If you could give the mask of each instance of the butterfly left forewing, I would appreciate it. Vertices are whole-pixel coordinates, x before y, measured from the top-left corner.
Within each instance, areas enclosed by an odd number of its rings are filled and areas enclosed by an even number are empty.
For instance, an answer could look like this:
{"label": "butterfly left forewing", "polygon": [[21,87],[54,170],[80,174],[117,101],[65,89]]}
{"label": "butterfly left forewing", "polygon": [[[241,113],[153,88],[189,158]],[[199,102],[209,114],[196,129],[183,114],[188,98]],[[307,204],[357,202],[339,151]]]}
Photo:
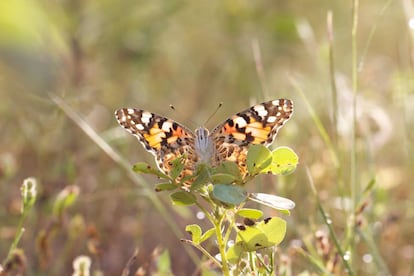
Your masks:
{"label": "butterfly left forewing", "polygon": [[184,156],[183,160],[184,164],[183,175],[180,176],[181,178],[185,175],[192,174],[197,158],[194,148],[194,134],[185,127],[174,121],[159,115],[143,110],[132,108],[121,108],[116,111],[115,115],[118,122],[123,128],[133,135],[142,143],[146,150],[150,152],[155,156],[157,164],[160,170],[169,175],[172,169],[172,162],[181,156]]}

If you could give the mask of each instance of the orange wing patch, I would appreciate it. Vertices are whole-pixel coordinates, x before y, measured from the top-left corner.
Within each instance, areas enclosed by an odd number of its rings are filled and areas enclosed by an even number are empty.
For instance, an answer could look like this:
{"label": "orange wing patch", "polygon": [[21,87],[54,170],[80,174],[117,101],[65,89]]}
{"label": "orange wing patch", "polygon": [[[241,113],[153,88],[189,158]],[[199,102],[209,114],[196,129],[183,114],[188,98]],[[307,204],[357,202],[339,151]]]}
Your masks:
{"label": "orange wing patch", "polygon": [[166,136],[164,131],[158,128],[158,126],[154,125],[153,128],[149,129],[148,133],[144,133],[143,136],[144,138],[151,148],[157,149],[157,150],[161,148],[161,143],[163,139],[165,139]]}
{"label": "orange wing patch", "polygon": [[271,131],[271,130],[270,126],[268,126],[264,127],[262,123],[258,122],[253,122],[255,123],[251,123],[246,126],[246,132],[251,134],[254,138],[254,139],[252,142],[252,144],[260,144],[265,142],[268,138]]}

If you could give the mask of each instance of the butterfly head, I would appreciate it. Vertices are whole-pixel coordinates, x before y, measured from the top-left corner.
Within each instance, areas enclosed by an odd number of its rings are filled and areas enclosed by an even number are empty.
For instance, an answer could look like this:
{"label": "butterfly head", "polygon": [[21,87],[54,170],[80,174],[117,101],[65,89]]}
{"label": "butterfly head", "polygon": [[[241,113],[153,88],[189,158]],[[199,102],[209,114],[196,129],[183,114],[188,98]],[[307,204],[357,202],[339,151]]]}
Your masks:
{"label": "butterfly head", "polygon": [[196,136],[201,138],[199,139],[206,139],[209,135],[209,130],[207,128],[203,127],[200,127],[195,130],[195,131]]}

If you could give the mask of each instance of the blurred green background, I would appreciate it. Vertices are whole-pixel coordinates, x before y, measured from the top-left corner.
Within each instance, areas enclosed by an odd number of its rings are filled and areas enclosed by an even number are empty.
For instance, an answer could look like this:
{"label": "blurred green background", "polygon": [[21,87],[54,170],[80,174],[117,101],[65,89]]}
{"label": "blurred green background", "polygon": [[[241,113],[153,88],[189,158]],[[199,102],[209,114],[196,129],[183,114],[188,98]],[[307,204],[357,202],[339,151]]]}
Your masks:
{"label": "blurred green background", "polygon": [[[298,245],[307,249],[316,245],[315,232],[328,232],[312,195],[305,167],[309,169],[323,206],[330,213],[336,233],[342,241],[350,218],[351,190],[350,161],[352,126],[352,1],[253,1],[243,0],[205,1],[129,1],[89,0],[31,1],[0,1],[0,203],[0,257],[4,259],[14,237],[19,217],[21,182],[31,175],[39,181],[39,197],[25,224],[26,231],[19,245],[27,259],[27,269],[34,274],[71,271],[72,261],[78,255],[92,255],[93,269],[105,271],[105,275],[117,275],[122,271],[135,248],[139,247],[138,266],[151,261],[151,252],[158,246],[169,250],[175,275],[190,275],[196,268],[180,240],[186,233],[175,234],[165,217],[172,218],[179,230],[196,221],[195,212],[171,206],[167,194],[157,194],[166,208],[160,214],[146,188],[158,182],[153,178],[131,179],[120,161],[109,155],[57,106],[52,97],[57,96],[70,107],[115,150],[119,151],[129,166],[138,161],[154,162],[137,141],[118,126],[112,113],[119,107],[138,107],[173,118],[193,129],[204,124],[220,101],[224,105],[207,125],[210,129],[231,115],[261,101],[279,98],[291,98],[296,105],[293,117],[280,132],[275,145],[288,145],[300,156],[300,166],[293,175],[282,177],[264,177],[247,189],[254,191],[264,191],[293,199],[297,205],[288,219],[288,234],[278,251],[289,260],[294,275],[304,271],[317,272],[311,261],[295,249]],[[358,235],[353,243],[353,266],[360,275],[377,275],[380,266],[371,259],[380,260],[393,275],[408,275],[414,272],[414,234],[413,159],[414,119],[413,30],[409,28],[410,17],[414,17],[413,3],[408,0],[386,1],[369,0],[360,2],[357,39],[358,77],[358,102],[356,131],[357,185],[361,191],[375,177],[375,187],[367,199],[368,206],[363,215],[361,230],[373,239],[375,248]],[[64,214],[57,231],[42,244],[39,237],[56,222],[51,209],[58,193],[68,185],[77,185],[80,189],[79,200]],[[338,100],[335,105],[332,91],[327,24],[328,10],[333,14],[333,51],[335,78]],[[314,119],[321,121],[334,145],[329,147]],[[267,216],[276,215],[272,210],[266,210]],[[336,126],[332,116],[335,112],[338,116]],[[168,109],[171,103],[178,112]],[[335,164],[332,149],[339,162]]]}

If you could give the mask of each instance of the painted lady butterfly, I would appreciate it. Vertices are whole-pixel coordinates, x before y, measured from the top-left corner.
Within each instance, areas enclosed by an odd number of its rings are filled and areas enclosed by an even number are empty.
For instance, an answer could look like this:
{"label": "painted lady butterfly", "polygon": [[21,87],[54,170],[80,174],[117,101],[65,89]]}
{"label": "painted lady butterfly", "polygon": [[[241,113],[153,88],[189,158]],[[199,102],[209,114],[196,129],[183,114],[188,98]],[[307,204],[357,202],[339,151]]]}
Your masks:
{"label": "painted lady butterfly", "polygon": [[172,161],[185,154],[184,169],[180,177],[193,174],[197,164],[204,163],[214,167],[224,161],[235,161],[244,177],[246,173],[246,158],[249,145],[256,144],[261,144],[268,146],[273,143],[278,131],[293,114],[293,102],[288,99],[279,99],[255,105],[231,117],[215,128],[211,133],[204,127],[197,128],[195,133],[175,121],[147,111],[131,108],[120,108],[115,113],[116,119],[121,126],[133,135],[142,143],[146,150],[150,152],[155,156],[157,164],[160,170],[168,175],[172,168]]}

